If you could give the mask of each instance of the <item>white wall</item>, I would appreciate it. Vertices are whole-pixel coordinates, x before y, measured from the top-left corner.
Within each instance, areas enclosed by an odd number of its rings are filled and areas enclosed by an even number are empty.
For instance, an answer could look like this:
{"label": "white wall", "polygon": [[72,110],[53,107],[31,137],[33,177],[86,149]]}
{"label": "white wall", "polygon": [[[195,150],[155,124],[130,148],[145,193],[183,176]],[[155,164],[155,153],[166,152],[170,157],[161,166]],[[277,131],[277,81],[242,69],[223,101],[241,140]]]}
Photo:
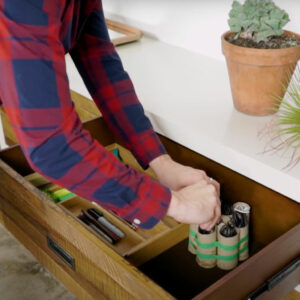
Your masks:
{"label": "white wall", "polygon": [[2,124],[1,113],[0,116],[0,149],[3,149],[7,147],[7,145],[5,139],[4,132]]}
{"label": "white wall", "polygon": [[[229,12],[231,8],[232,0],[103,0],[103,4],[106,16],[114,20],[126,23],[135,26],[152,35],[162,41],[200,53],[207,56],[219,59],[223,59],[220,43],[220,37],[222,33],[229,29],[227,22]],[[290,16],[291,22],[284,28],[300,33],[300,0],[275,0],[276,4],[287,11]]]}

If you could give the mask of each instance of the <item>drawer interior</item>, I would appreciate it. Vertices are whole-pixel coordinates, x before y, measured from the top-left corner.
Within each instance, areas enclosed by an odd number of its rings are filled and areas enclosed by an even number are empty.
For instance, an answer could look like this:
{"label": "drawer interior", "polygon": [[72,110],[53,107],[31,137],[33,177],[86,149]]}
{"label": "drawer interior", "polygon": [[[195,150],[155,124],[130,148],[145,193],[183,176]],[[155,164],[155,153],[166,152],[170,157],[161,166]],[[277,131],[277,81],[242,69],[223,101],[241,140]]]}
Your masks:
{"label": "drawer interior", "polygon": [[[103,209],[97,204],[77,196],[74,196],[66,200],[61,201],[57,205],[63,212],[72,217],[86,229],[86,234],[96,235],[92,229],[88,228],[78,217],[82,209],[95,207],[103,212],[104,216],[125,232],[126,237],[115,245],[111,245],[99,237],[99,241],[105,243],[117,253],[123,257],[172,295],[179,299],[189,299],[205,290],[217,281],[232,271],[224,271],[214,268],[209,270],[200,268],[195,261],[195,257],[187,251],[189,226],[181,224],[170,218],[166,217],[152,229],[147,231],[140,229],[134,230],[125,222],[110,212]],[[300,208],[299,204],[259,184],[192,151],[164,137],[160,137],[171,156],[178,162],[205,170],[209,175],[221,183],[221,200],[232,204],[239,201],[247,202],[251,207],[249,245],[250,257],[258,254],[268,245],[289,231],[300,223]],[[141,171],[143,171],[130,152],[115,140],[99,119],[95,119],[84,125],[92,134],[97,139],[110,150],[118,147],[122,161]],[[32,184],[36,186],[47,184],[51,184],[41,177],[32,176],[33,172],[27,163],[19,147],[15,146],[0,153],[0,157],[17,172],[24,177],[28,176],[28,180],[32,180]],[[151,176],[155,176],[151,169],[145,170]],[[248,261],[244,261],[239,267]]]}
{"label": "drawer interior", "polygon": [[[178,299],[191,299],[203,291],[225,275],[231,272],[222,270],[217,267],[210,269],[206,269],[202,268],[196,263],[194,255],[187,251],[188,240],[187,238],[158,256],[139,266],[140,270],[149,277]],[[257,243],[253,238],[249,243],[249,255],[252,256],[260,250],[264,248],[265,245]]]}
{"label": "drawer interior", "polygon": [[[221,183],[221,200],[232,204],[236,202],[241,201],[248,203],[251,207],[249,234],[249,257],[258,257],[265,248],[273,242],[286,235],[297,228],[298,235],[294,237],[295,243],[299,240],[300,204],[251,180],[204,157],[171,141],[163,136],[162,140],[171,156],[179,162],[198,168],[203,169],[212,177]],[[200,300],[202,295],[211,285],[216,283],[218,280],[222,281],[224,276],[236,270],[236,274],[243,269],[243,264],[248,264],[247,260],[239,264],[236,269],[229,271],[225,271],[215,267],[211,269],[206,269],[199,267],[195,260],[195,256],[187,251],[188,243],[188,237],[161,254],[139,266],[139,269],[159,285],[178,299],[190,299],[198,295]],[[297,250],[298,256],[300,252],[300,245],[298,242]],[[249,273],[247,277],[256,276],[256,273]],[[270,278],[266,276],[265,280]]]}

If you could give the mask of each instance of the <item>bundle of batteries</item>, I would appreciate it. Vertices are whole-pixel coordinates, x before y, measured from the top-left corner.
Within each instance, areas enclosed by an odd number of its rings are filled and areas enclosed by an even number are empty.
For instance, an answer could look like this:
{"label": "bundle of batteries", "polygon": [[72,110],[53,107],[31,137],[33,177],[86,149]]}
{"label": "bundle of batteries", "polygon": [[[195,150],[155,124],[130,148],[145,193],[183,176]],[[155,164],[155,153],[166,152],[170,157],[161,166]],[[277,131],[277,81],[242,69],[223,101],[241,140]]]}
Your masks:
{"label": "bundle of batteries", "polygon": [[223,270],[230,270],[237,266],[238,261],[244,261],[249,257],[248,244],[249,223],[250,217],[250,207],[247,203],[241,202],[237,202],[232,206],[228,204],[222,204],[222,215],[221,222],[210,231],[202,230],[199,226],[194,224],[190,225],[189,240],[188,251],[196,255],[196,261],[198,265],[204,268],[212,268],[216,266]]}

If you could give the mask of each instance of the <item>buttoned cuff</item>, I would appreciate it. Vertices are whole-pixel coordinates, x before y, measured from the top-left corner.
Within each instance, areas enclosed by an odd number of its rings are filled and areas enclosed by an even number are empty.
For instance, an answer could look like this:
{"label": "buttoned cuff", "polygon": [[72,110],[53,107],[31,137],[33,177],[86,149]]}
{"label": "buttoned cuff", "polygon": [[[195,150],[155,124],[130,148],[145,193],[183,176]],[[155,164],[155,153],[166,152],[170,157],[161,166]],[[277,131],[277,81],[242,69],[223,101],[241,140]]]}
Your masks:
{"label": "buttoned cuff", "polygon": [[145,133],[144,134],[139,136],[137,140],[133,141],[131,141],[131,150],[139,163],[145,171],[149,166],[149,163],[156,158],[162,155],[167,154],[167,152],[165,148],[161,142],[158,136],[154,131],[155,130],[150,130]]}
{"label": "buttoned cuff", "polygon": [[134,201],[124,210],[120,210],[120,216],[129,221],[133,223],[139,227],[145,229],[150,229],[156,225],[166,214],[172,197],[170,189],[160,184],[154,180],[149,177],[147,183],[148,189],[143,195],[139,195],[139,197]]}

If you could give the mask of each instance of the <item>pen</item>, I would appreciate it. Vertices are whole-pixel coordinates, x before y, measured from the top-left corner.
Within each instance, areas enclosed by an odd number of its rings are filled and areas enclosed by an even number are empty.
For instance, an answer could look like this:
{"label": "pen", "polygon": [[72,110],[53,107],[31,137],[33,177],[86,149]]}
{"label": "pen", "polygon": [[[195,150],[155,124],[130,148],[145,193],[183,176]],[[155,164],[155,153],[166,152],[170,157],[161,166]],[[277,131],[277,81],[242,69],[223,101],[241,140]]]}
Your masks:
{"label": "pen", "polygon": [[95,226],[100,230],[103,232],[112,239],[113,243],[117,243],[121,238],[113,232],[108,228],[101,223],[92,216],[91,216],[89,212],[84,210],[81,210],[82,214],[87,218],[88,218],[89,222]]}
{"label": "pen", "polygon": [[124,238],[125,236],[124,232],[123,232],[109,221],[105,218],[101,212],[93,208],[91,208],[87,210],[88,213],[104,226],[108,228],[111,231],[121,238]]}
{"label": "pen", "polygon": [[86,224],[90,227],[95,231],[102,237],[110,243],[113,244],[115,243],[111,237],[110,237],[96,226],[90,222],[90,221],[86,216],[82,215],[79,218]]}
{"label": "pen", "polygon": [[[123,223],[125,224],[133,230],[136,231],[138,227],[132,222],[129,221],[121,217],[113,211],[111,209],[109,212],[115,217]],[[95,206],[99,207],[99,204],[93,201],[92,202]]]}

